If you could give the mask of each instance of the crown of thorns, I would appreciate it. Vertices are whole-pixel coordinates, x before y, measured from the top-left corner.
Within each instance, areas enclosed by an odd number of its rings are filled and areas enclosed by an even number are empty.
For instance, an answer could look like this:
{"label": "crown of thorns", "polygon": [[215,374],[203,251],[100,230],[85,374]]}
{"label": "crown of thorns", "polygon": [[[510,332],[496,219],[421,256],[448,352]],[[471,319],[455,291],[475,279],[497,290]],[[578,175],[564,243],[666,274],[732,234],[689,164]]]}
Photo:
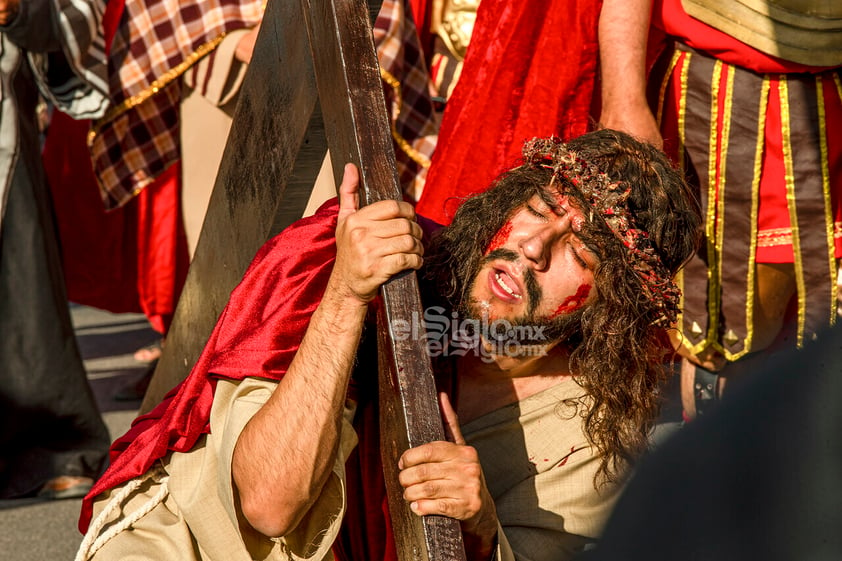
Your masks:
{"label": "crown of thorns", "polygon": [[581,157],[557,138],[536,138],[525,143],[523,150],[524,163],[552,170],[553,176],[550,185],[559,177],[563,178],[578,191],[591,206],[590,216],[593,221],[593,215],[600,216],[609,229],[625,247],[627,263],[639,277],[643,290],[656,309],[657,316],[652,324],[667,327],[676,321],[679,309],[680,291],[673,281],[668,270],[663,264],[647,232],[637,227],[627,204],[631,189],[627,183],[612,180],[595,165]]}

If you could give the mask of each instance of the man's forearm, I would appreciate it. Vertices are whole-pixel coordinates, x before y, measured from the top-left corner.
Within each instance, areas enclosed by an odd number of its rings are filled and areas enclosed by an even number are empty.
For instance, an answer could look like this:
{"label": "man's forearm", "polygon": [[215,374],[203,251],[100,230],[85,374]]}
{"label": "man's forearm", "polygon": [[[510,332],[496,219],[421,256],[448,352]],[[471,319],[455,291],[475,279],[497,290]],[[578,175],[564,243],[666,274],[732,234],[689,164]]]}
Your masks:
{"label": "man's forearm", "polygon": [[658,146],[662,143],[660,132],[647,103],[646,94],[646,64],[647,44],[652,0],[604,0],[599,22],[599,37],[602,111],[600,117],[600,124],[606,127],[621,130]]}
{"label": "man's forearm", "polygon": [[245,427],[234,451],[232,470],[244,514],[252,526],[265,535],[280,536],[292,531],[316,499],[330,474],[337,454],[342,414],[349,380],[366,312],[366,304],[344,296],[329,287],[322,302],[315,312],[299,350],[288,371],[266,404]]}
{"label": "man's forearm", "polygon": [[627,102],[645,100],[646,82],[646,70],[645,66],[647,42],[652,0],[604,0],[599,22],[599,41],[603,106]]}

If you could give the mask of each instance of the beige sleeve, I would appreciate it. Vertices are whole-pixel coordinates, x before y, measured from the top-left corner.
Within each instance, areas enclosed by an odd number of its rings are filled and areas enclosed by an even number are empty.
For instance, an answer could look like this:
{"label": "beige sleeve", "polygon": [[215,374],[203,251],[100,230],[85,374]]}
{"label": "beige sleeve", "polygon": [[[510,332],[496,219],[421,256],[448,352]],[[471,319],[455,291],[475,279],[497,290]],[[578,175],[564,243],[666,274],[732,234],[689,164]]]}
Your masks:
{"label": "beige sleeve", "polygon": [[260,379],[248,378],[238,383],[220,379],[217,385],[211,422],[211,430],[218,453],[218,490],[230,519],[239,525],[240,531],[247,548],[254,558],[260,558],[272,549],[280,549],[281,559],[293,559],[297,561],[331,559],[330,549],[338,533],[346,507],[345,474],[344,466],[347,457],[356,445],[357,439],[351,424],[354,412],[353,404],[347,404],[343,418],[340,440],[340,447],[332,472],[315,503],[293,532],[281,538],[273,539],[261,535],[252,529],[243,518],[232,481],[231,469],[234,447],[244,427],[274,391],[276,383]]}

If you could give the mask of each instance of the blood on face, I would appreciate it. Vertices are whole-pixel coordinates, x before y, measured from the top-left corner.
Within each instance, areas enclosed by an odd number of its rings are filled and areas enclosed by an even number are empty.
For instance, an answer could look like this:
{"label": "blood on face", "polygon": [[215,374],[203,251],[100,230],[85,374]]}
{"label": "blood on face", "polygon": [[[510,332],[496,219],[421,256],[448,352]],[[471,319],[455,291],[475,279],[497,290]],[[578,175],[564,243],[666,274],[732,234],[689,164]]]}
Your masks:
{"label": "blood on face", "polygon": [[511,220],[509,220],[498,230],[489,243],[484,253],[486,255],[497,249],[504,247],[512,233],[513,227]]}
{"label": "blood on face", "polygon": [[554,319],[563,314],[568,314],[574,312],[583,306],[591,290],[591,285],[585,284],[581,284],[578,288],[575,294],[567,297],[553,313],[551,314],[550,319]]}

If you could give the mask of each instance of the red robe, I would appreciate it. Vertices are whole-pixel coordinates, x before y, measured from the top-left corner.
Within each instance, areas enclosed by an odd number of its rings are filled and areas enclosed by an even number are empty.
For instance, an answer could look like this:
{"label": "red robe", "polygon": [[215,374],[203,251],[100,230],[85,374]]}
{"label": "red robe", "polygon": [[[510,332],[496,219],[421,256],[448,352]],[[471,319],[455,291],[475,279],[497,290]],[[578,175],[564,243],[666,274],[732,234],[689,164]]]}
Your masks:
{"label": "red robe", "polygon": [[459,204],[466,198],[485,190],[499,174],[519,162],[523,142],[534,137],[555,135],[567,139],[583,134],[589,129],[596,85],[598,54],[597,32],[601,0],[547,0],[535,1],[483,0],[478,10],[477,18],[459,81],[447,105],[424,191],[417,206],[419,213],[443,225],[449,224]]}

